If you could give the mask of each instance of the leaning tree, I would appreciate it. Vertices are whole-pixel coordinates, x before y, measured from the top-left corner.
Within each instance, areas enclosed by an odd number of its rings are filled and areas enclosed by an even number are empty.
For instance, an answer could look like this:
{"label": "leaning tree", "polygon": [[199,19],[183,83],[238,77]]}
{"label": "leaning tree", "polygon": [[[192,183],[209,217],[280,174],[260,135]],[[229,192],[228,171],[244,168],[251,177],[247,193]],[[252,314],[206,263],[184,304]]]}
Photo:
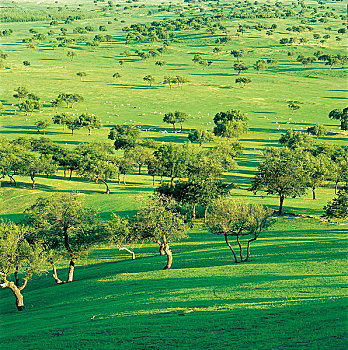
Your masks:
{"label": "leaning tree", "polygon": [[[56,194],[46,198],[38,198],[34,204],[25,210],[23,224],[30,227],[30,235],[28,235],[28,240],[30,244],[42,243],[48,258],[48,262],[52,265],[53,271],[53,278],[57,284],[65,284],[73,281],[74,271],[76,262],[92,247],[100,243],[104,240],[101,222],[98,212],[93,209],[85,207],[80,195],[74,194]],[[61,280],[58,276],[56,266],[56,262],[67,257],[70,259],[69,266],[68,276],[66,280]]]}
{"label": "leaning tree", "polygon": [[188,228],[183,215],[179,213],[175,200],[165,196],[157,195],[153,195],[148,201],[145,207],[136,214],[132,221],[134,234],[143,241],[151,241],[160,245],[160,254],[162,255],[167,254],[167,263],[164,269],[170,269],[172,265],[172,252],[169,245],[172,240],[179,240],[187,237],[186,232]]}
{"label": "leaning tree", "polygon": [[[16,304],[18,311],[24,310],[24,302],[22,292],[33,274],[39,274],[45,270],[45,260],[43,247],[37,242],[30,245],[26,238],[29,230],[25,227],[11,222],[0,222],[0,273],[1,287],[10,289],[16,298]],[[19,285],[18,273],[23,272],[24,274],[23,283]],[[13,273],[15,280],[11,281],[10,277]]]}

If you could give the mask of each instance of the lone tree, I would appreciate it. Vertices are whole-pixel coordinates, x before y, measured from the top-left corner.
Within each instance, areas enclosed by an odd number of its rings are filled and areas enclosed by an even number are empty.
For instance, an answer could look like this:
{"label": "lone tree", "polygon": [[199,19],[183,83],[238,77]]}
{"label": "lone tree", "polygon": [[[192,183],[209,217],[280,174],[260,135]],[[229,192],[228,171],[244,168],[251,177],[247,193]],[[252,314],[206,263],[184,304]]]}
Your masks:
{"label": "lone tree", "polygon": [[75,74],[80,77],[80,81],[82,81],[82,78],[88,75],[87,74],[86,72],[79,72]]}
{"label": "lone tree", "polygon": [[140,210],[132,220],[134,234],[142,240],[154,242],[160,245],[160,254],[162,255],[167,254],[167,263],[164,269],[171,269],[173,258],[169,243],[174,240],[179,240],[187,237],[186,232],[188,228],[183,216],[179,212],[177,208],[177,203],[172,199],[168,197],[157,195],[153,195],[147,203],[144,209]]}
{"label": "lone tree", "polygon": [[149,83],[150,87],[153,85],[151,84],[155,82],[155,78],[151,75],[147,75],[142,79],[145,81]]}
{"label": "lone tree", "polygon": [[290,109],[291,109],[291,113],[293,116],[294,111],[300,109],[301,105],[300,107],[300,102],[296,101],[288,101],[287,104]]}
{"label": "lone tree", "polygon": [[76,56],[77,58],[77,53],[75,51],[71,50],[70,49],[67,53],[67,57],[69,57],[72,61]]}
{"label": "lone tree", "polygon": [[234,64],[234,70],[238,72],[238,75],[242,72],[247,70],[248,68],[245,64],[245,63],[241,61]]}
{"label": "lone tree", "polygon": [[28,91],[25,87],[19,87],[14,90],[15,92],[16,93],[12,96],[18,99],[19,103],[21,103],[24,98],[26,98],[29,92]]}
{"label": "lone tree", "polygon": [[77,119],[77,123],[81,128],[85,128],[88,129],[88,134],[90,137],[91,133],[91,130],[94,129],[100,129],[102,125],[101,122],[101,121],[97,116],[88,112],[84,112],[86,113],[82,113]]}
{"label": "lone tree", "polygon": [[[271,226],[273,222],[271,219],[272,210],[261,205],[247,204],[241,201],[234,201],[228,198],[220,198],[213,202],[211,208],[208,213],[206,226],[207,224],[209,231],[215,234],[223,234],[227,245],[231,250],[235,260],[235,263],[248,261],[250,257],[250,248],[251,242],[255,241],[265,229]],[[240,261],[237,256],[237,255],[229,241],[229,237],[235,237],[239,248]],[[246,258],[243,257],[242,239],[247,238]]]}
{"label": "lone tree", "polygon": [[331,111],[330,110],[329,117],[330,119],[334,119],[339,120],[341,124],[340,127],[341,130],[348,130],[348,107],[341,110],[342,109],[335,109]]}
{"label": "lone tree", "polygon": [[38,130],[39,133],[41,129],[42,131],[43,129],[44,136],[45,134],[46,128],[50,125],[49,121],[45,120],[40,120],[36,122],[35,121],[35,125]]}
{"label": "lone tree", "polygon": [[258,172],[252,182],[253,183],[250,189],[252,191],[256,194],[259,191],[264,191],[270,195],[278,195],[280,200],[279,215],[282,214],[283,203],[285,198],[290,197],[294,198],[303,195],[306,191],[308,182],[309,184],[308,174],[305,166],[302,152],[298,151],[294,151],[287,148],[268,148],[265,152],[265,158],[258,168]]}
{"label": "lone tree", "polygon": [[[72,282],[74,273],[75,264],[81,257],[85,253],[94,245],[102,242],[104,240],[101,228],[101,222],[98,214],[95,210],[85,207],[82,200],[79,195],[73,194],[57,194],[46,198],[38,198],[36,202],[25,211],[25,217],[22,223],[31,228],[28,241],[42,243],[48,256],[48,260],[53,269],[53,278],[57,284],[62,284]],[[68,256],[70,260],[69,267],[68,278],[64,281],[60,280],[58,276],[55,263],[60,259]]]}
{"label": "lone tree", "polygon": [[121,74],[117,72],[115,73],[114,73],[112,77],[116,80],[117,79],[121,77]]}
{"label": "lone tree", "polygon": [[324,212],[323,217],[330,220],[335,219],[344,219],[348,218],[348,188],[347,186],[340,190],[335,198],[327,203],[327,204],[324,208],[325,214]]}
{"label": "lone tree", "polygon": [[180,128],[182,131],[182,126],[183,122],[187,121],[188,119],[188,114],[184,112],[180,111],[175,111],[175,117],[176,121],[180,124]]}
{"label": "lone tree", "polygon": [[170,113],[166,113],[164,117],[163,118],[163,122],[170,124],[174,125],[173,126],[173,129],[175,129],[175,124],[177,121],[177,117],[176,119],[175,113],[171,112]]}
{"label": "lone tree", "polygon": [[[45,260],[43,252],[43,247],[37,242],[30,245],[26,238],[28,231],[26,228],[21,225],[17,225],[11,222],[0,222],[0,279],[2,282],[0,285],[3,288],[10,288],[16,299],[16,304],[18,311],[24,310],[24,302],[22,292],[26,286],[30,277],[34,274],[39,274],[45,270]],[[19,286],[18,273],[22,271],[24,272],[24,276],[23,283]],[[11,281],[9,277],[14,273],[15,281]]]}
{"label": "lone tree", "polygon": [[240,77],[235,80],[236,85],[237,83],[240,84],[240,87],[243,88],[248,84],[251,83],[252,80],[249,78],[244,77]]}

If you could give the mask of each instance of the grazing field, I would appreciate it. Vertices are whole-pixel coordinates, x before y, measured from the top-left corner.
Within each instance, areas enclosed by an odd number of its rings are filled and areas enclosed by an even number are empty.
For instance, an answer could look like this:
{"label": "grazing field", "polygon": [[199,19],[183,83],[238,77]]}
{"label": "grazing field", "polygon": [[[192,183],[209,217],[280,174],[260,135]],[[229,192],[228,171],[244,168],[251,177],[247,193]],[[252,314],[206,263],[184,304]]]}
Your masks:
{"label": "grazing field", "polygon": [[[27,147],[27,139],[44,138],[67,152],[79,153],[83,144],[98,142],[113,147],[114,141],[108,138],[111,129],[117,125],[138,128],[140,141],[156,140],[155,148],[170,144],[187,146],[188,135],[197,128],[214,133],[214,116],[220,112],[239,110],[247,116],[248,132],[228,137],[214,136],[213,142],[192,148],[193,152],[211,152],[221,143],[239,142],[243,152],[234,154],[232,165],[221,173],[222,184],[233,184],[229,197],[257,205],[264,205],[277,212],[280,196],[260,191],[255,194],[250,190],[269,147],[286,148],[279,144],[279,137],[292,130],[307,136],[307,129],[318,124],[326,128],[322,135],[313,136],[312,145],[293,150],[304,156],[316,150],[338,146],[347,157],[347,134],[339,120],[328,118],[331,110],[347,108],[346,3],[308,1],[301,2],[177,1],[34,1],[4,0],[0,6],[0,147]],[[236,265],[223,236],[210,233],[203,221],[205,205],[196,205],[197,219],[191,220],[187,238],[171,244],[173,255],[173,269],[162,270],[165,257],[158,255],[158,243],[132,241],[127,245],[137,254],[134,261],[115,244],[97,244],[77,262],[74,282],[57,286],[51,276],[50,264],[42,275],[34,275],[23,292],[26,311],[18,313],[13,295],[7,288],[0,291],[0,340],[3,349],[59,349],[68,348],[91,349],[157,349],[165,347],[176,349],[226,349],[238,347],[249,349],[347,349],[347,283],[345,262],[347,257],[347,220],[323,220],[324,206],[335,197],[335,184],[341,191],[348,180],[344,174],[337,183],[332,173],[334,164],[330,163],[315,190],[316,200],[312,194],[312,186],[308,183],[306,193],[287,195],[284,202],[283,215],[274,215],[275,224],[260,234],[260,238],[252,244],[250,261]],[[35,173],[35,189],[28,173],[21,169],[11,173],[17,184],[11,180],[0,148],[0,218],[18,223],[24,218],[23,212],[40,198],[58,194],[76,193],[107,222],[114,212],[122,218],[130,218],[143,208],[147,199],[159,185],[164,173],[155,173],[155,184],[145,160],[140,169],[134,164],[125,171],[125,184],[119,162],[117,174],[107,179],[111,194],[105,194],[105,184],[98,178],[83,176],[78,167],[73,168],[71,179],[66,165],[58,164],[56,171]],[[54,124],[52,118],[66,113],[71,119],[88,112],[95,115],[102,125],[89,131],[85,125],[72,131],[68,125]],[[19,86],[40,98],[40,107],[27,110],[21,104],[28,96],[14,97]],[[176,111],[187,112],[187,119],[173,126],[163,120],[166,114]],[[61,100],[54,104],[60,94],[78,94],[84,97],[70,108]],[[119,161],[127,156],[127,150],[121,148],[109,153]],[[66,263],[61,261],[57,264],[59,276],[67,273]],[[156,35],[140,26],[151,24],[160,27]],[[139,38],[133,38],[135,24],[144,29]],[[189,175],[185,173],[176,177],[175,182],[188,181]],[[251,79],[245,86],[235,83],[238,78]],[[238,72],[234,67],[243,62],[247,70]],[[283,38],[292,38],[294,42],[280,43]],[[190,202],[184,205],[186,215],[191,208]],[[49,123],[43,128],[36,125],[40,121]],[[163,181],[170,185],[170,176],[165,175]],[[289,106],[292,100],[297,107],[292,110]],[[30,149],[37,157],[39,149]],[[165,77],[175,79],[168,84]],[[348,173],[344,165],[340,173]]]}

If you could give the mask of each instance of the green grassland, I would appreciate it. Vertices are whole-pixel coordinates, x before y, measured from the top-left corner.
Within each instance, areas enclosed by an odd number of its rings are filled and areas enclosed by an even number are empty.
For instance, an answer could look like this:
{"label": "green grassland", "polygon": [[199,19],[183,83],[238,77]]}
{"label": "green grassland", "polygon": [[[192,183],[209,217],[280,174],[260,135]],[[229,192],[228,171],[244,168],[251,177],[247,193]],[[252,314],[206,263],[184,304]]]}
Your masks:
{"label": "green grassland", "polygon": [[[85,101],[74,106],[73,112],[79,114],[87,110],[101,117],[103,127],[88,136],[88,131],[81,129],[73,136],[59,125],[49,125],[45,137],[71,148],[82,142],[98,141],[111,142],[107,138],[110,128],[116,124],[138,125],[142,130],[141,137],[164,142],[186,142],[189,130],[200,127],[211,129],[216,112],[238,109],[248,114],[250,131],[240,138],[244,153],[237,159],[238,169],[224,175],[224,180],[239,185],[230,195],[252,202],[264,204],[277,209],[278,197],[254,195],[247,190],[262,158],[262,150],[269,146],[277,146],[280,135],[290,129],[303,130],[318,123],[325,125],[330,133],[316,141],[347,145],[347,134],[339,130],[337,121],[330,120],[327,115],[332,109],[347,107],[347,69],[336,65],[330,70],[322,61],[305,66],[295,60],[298,55],[311,56],[318,50],[331,54],[346,54],[345,37],[336,32],[345,25],[343,20],[329,17],[327,23],[315,23],[313,32],[289,33],[286,27],[300,24],[298,18],[276,19],[227,19],[222,22],[233,41],[222,46],[223,53],[214,54],[215,41],[222,33],[211,35],[204,29],[175,32],[178,42],[171,44],[167,53],[158,58],[168,62],[164,67],[155,66],[155,60],[142,61],[133,51],[159,48],[161,43],[140,43],[125,45],[124,26],[179,16],[173,11],[156,12],[157,1],[140,1],[145,7],[131,8],[127,2],[113,1],[122,5],[106,15],[100,10],[106,3],[94,5],[92,1],[59,1],[59,5],[74,9],[80,3],[93,17],[51,27],[49,21],[0,23],[0,30],[13,29],[13,35],[0,38],[0,50],[8,54],[4,69],[0,69],[0,98],[6,110],[0,114],[0,136],[8,138],[41,136],[33,124],[38,120],[50,120],[55,113],[49,102],[62,92],[82,94]],[[67,349],[158,349],[163,348],[226,349],[240,347],[251,349],[347,349],[346,287],[347,225],[323,222],[320,218],[325,203],[334,196],[333,185],[328,183],[317,190],[317,200],[312,200],[310,193],[300,198],[286,198],[284,212],[303,216],[285,215],[252,246],[252,262],[244,264],[233,264],[231,255],[222,238],[208,233],[198,222],[190,231],[188,240],[173,244],[173,270],[162,271],[163,257],[157,256],[157,247],[151,244],[133,245],[137,256],[135,262],[112,246],[103,246],[93,251],[77,266],[75,283],[57,286],[49,274],[33,278],[24,291],[26,311],[20,314],[15,310],[14,299],[8,290],[1,290],[0,309],[0,340],[3,349]],[[146,175],[145,166],[142,175],[127,174],[127,186],[111,181],[111,195],[104,195],[104,184],[90,182],[74,175],[71,182],[64,178],[62,170],[48,178],[39,175],[34,191],[28,177],[17,177],[17,189],[3,179],[0,190],[0,217],[17,221],[22,217],[23,210],[39,197],[58,192],[78,192],[83,194],[86,204],[97,208],[105,219],[113,212],[123,216],[133,215],[153,189],[151,176]],[[31,50],[20,40],[30,37],[29,28],[45,34],[52,29],[57,35],[61,26],[68,30],[67,37],[74,38],[82,35],[73,33],[73,27],[105,25],[113,40],[93,50],[81,43],[53,49],[47,39]],[[13,89],[23,85],[45,101],[42,109],[27,116],[17,108]],[[242,59],[250,69],[241,75],[253,79],[247,87],[241,88],[235,84],[234,58],[229,54],[232,49],[243,49],[247,52]],[[165,113],[181,109],[191,115],[182,132],[175,133],[162,119]],[[236,30],[240,24],[278,24],[274,34],[268,37],[264,31],[249,30],[241,36],[235,36]],[[181,88],[175,86],[171,89],[161,83],[166,75],[182,75],[190,81]],[[257,59],[278,58],[279,64],[258,73],[251,68]],[[54,4],[50,2],[15,1],[24,8],[37,10]],[[279,45],[280,38],[297,36],[308,38],[307,44]],[[214,62],[205,69],[191,61],[195,53]],[[345,13],[345,3],[324,3],[340,15]],[[292,115],[287,105],[288,100],[301,101],[301,108]],[[313,39],[313,33],[331,34],[324,45]],[[150,73],[157,79],[151,88],[141,79]],[[67,57],[67,51],[74,49],[78,56],[72,60]],[[201,15],[194,9],[183,13],[188,17]],[[75,73],[85,71],[87,75],[81,82]],[[111,76],[117,71],[123,76],[116,80]],[[21,64],[25,59],[32,63],[28,68]],[[86,35],[92,38],[100,32],[96,30]],[[127,57],[120,54],[127,49],[132,53]],[[209,14],[210,7],[200,4]],[[4,6],[12,6],[10,1],[4,1]],[[336,41],[335,36],[341,36],[342,41]],[[69,110],[60,106],[60,112]]]}

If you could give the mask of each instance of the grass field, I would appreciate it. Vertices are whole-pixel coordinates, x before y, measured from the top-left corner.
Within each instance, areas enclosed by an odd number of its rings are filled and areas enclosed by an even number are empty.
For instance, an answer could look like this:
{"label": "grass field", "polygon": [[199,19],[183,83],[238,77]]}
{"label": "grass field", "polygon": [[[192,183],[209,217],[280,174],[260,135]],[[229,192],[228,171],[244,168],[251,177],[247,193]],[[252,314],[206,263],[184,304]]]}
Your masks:
{"label": "grass field", "polygon": [[[326,23],[315,23],[313,32],[291,33],[285,28],[301,24],[298,18],[227,19],[222,22],[233,41],[223,46],[221,54],[214,54],[215,41],[222,33],[210,34],[204,29],[175,31],[178,42],[172,44],[161,58],[168,63],[163,67],[154,66],[157,59],[142,61],[134,50],[149,50],[160,47],[161,43],[138,43],[125,45],[123,27],[156,20],[180,18],[178,11],[157,12],[158,1],[140,1],[145,7],[130,7],[129,3],[114,1],[122,5],[106,14],[100,9],[107,3],[87,1],[59,1],[59,6],[75,9],[79,2],[93,17],[51,27],[48,21],[0,22],[0,30],[13,29],[13,35],[0,38],[0,49],[8,55],[4,69],[0,69],[0,99],[6,110],[0,114],[0,136],[7,138],[44,136],[34,126],[36,120],[50,120],[55,113],[49,102],[63,92],[82,94],[85,101],[76,105],[71,112],[79,114],[87,110],[101,117],[103,128],[89,132],[81,128],[72,137],[69,131],[51,123],[44,137],[71,148],[82,142],[99,141],[106,142],[110,128],[117,124],[137,125],[142,129],[141,136],[163,142],[186,142],[188,131],[200,127],[212,130],[214,114],[236,108],[248,114],[250,131],[240,138],[244,153],[237,159],[238,169],[224,175],[224,180],[239,185],[230,193],[234,197],[278,209],[278,197],[255,195],[247,191],[266,146],[277,146],[280,135],[290,129],[303,130],[320,122],[330,132],[316,141],[347,145],[347,133],[338,130],[339,123],[327,117],[332,109],[347,107],[347,69],[336,65],[331,69],[321,61],[305,66],[295,60],[298,55],[311,56],[318,50],[328,54],[346,54],[345,36],[336,32],[345,25],[345,21],[329,16]],[[252,262],[236,265],[222,238],[208,233],[199,220],[190,231],[188,239],[173,245],[173,270],[162,271],[163,258],[157,255],[157,246],[151,244],[135,245],[136,261],[109,245],[93,250],[85,260],[79,262],[74,283],[57,286],[49,273],[33,279],[24,291],[26,312],[16,312],[13,297],[8,290],[0,290],[0,341],[3,349],[67,349],[157,349],[164,348],[225,349],[240,347],[248,349],[347,349],[346,287],[347,223],[338,224],[322,222],[323,207],[334,195],[333,183],[327,183],[317,191],[317,199],[312,201],[311,192],[299,198],[287,198],[284,203],[285,215],[252,246]],[[48,178],[39,175],[35,191],[28,177],[17,177],[17,189],[2,179],[0,191],[0,218],[19,221],[24,210],[39,197],[58,192],[80,192],[87,204],[99,210],[105,219],[113,212],[123,216],[132,216],[154,188],[144,166],[143,175],[127,174],[127,186],[111,182],[111,195],[103,194],[104,184],[85,181],[74,174],[71,182],[64,178],[62,170]],[[44,34],[53,29],[55,38],[63,27],[68,30],[67,38],[83,36],[72,32],[74,27],[92,25],[96,30],[86,35],[92,39],[101,24],[113,38],[94,51],[82,43],[74,43],[65,48],[52,48],[48,38],[31,49],[21,40],[31,36],[29,28]],[[27,116],[15,106],[14,89],[22,85],[41,97],[43,108]],[[235,84],[234,58],[230,54],[231,49],[244,49],[248,71],[242,74],[253,81],[243,89]],[[175,133],[162,119],[165,113],[181,109],[191,115],[181,132]],[[278,26],[270,37],[263,31],[249,30],[241,36],[235,35],[239,24],[255,25],[259,23]],[[35,11],[53,6],[53,2],[5,1],[2,6],[16,6]],[[181,88],[171,88],[161,83],[166,75],[182,75],[190,81]],[[258,73],[251,68],[258,59],[278,58],[279,64]],[[307,39],[307,44],[279,45],[280,38],[298,35]],[[191,61],[196,53],[214,62],[205,69]],[[345,15],[345,3],[324,3],[340,15]],[[301,108],[292,115],[287,105],[288,100],[301,101]],[[324,44],[313,38],[313,33],[331,34]],[[151,88],[143,79],[149,73],[157,79]],[[183,11],[186,17],[201,15],[193,9]],[[236,2],[220,2],[227,12]],[[71,48],[78,54],[72,61],[66,54]],[[88,74],[81,82],[76,73],[82,71]],[[200,3],[207,13],[214,13],[207,4]],[[122,75],[117,81],[111,77],[116,71]],[[60,274],[67,273],[62,262]],[[23,66],[24,59],[30,61],[30,66]],[[129,49],[130,57],[120,54]],[[292,2],[283,2],[290,8]],[[60,106],[60,112],[69,110]]]}

